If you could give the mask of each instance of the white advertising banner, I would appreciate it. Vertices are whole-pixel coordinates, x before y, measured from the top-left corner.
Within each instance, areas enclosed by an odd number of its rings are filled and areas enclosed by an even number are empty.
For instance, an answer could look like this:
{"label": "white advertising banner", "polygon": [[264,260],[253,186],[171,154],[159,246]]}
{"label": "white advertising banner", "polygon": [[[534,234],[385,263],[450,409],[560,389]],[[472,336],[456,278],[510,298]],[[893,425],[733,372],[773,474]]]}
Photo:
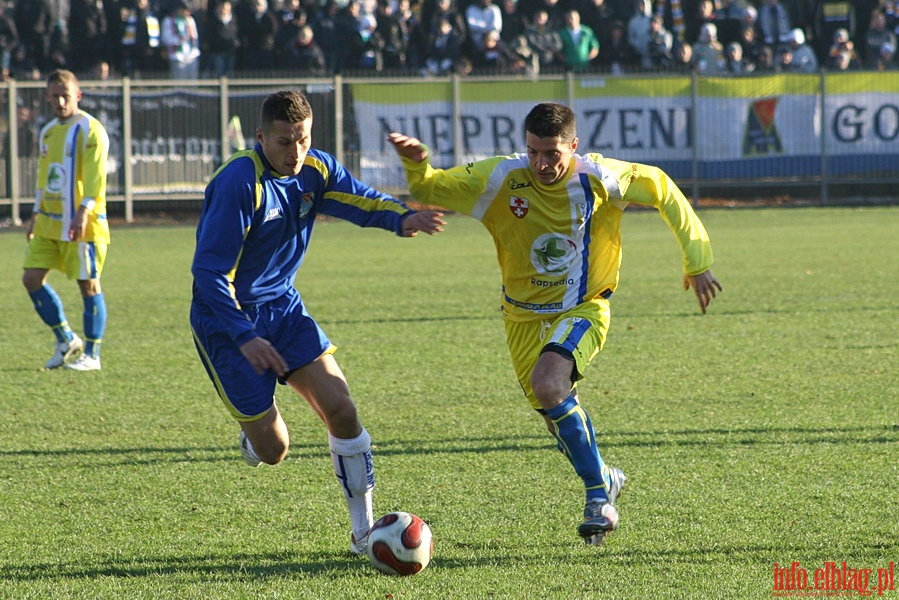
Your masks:
{"label": "white advertising banner", "polygon": [[[822,104],[822,81],[819,75],[775,75],[763,77],[698,79],[695,95],[690,77],[579,78],[572,91],[580,141],[580,152],[600,152],[617,158],[660,165],[675,177],[690,177],[695,156],[701,180],[818,175],[822,168],[822,151],[826,152],[829,173],[899,170],[899,78],[862,73],[828,77]],[[454,113],[453,88],[449,81],[382,85],[368,83],[352,86],[352,96],[361,152],[362,178],[378,186],[403,185],[402,169],[385,139],[391,130],[420,137],[431,149],[433,165],[441,167],[493,155],[524,151],[523,118],[534,104],[543,101],[566,101],[569,94],[564,81],[525,81],[495,82],[463,81],[458,93],[458,113]]]}

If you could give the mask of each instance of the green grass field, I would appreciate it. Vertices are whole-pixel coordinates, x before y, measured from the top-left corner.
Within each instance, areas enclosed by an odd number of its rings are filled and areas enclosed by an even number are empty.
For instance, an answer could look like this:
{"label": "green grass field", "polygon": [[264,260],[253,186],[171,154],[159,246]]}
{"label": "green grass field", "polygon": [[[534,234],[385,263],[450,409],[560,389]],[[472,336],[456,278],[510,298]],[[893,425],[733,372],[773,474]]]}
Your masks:
{"label": "green grass field", "polygon": [[[196,357],[187,323],[193,227],[118,227],[103,280],[109,311],[102,372],[41,371],[53,343],[19,283],[25,245],[22,230],[0,233],[2,320],[0,328],[0,599],[308,599],[766,598],[774,591],[774,565],[801,564],[811,589],[815,571],[830,562],[873,571],[867,587],[876,595],[877,571],[899,560],[899,208],[706,210],[701,214],[716,247],[715,272],[726,288],[703,317],[691,293],[681,291],[680,258],[672,235],[654,212],[627,213],[624,222],[624,264],[608,342],[581,385],[581,397],[594,418],[606,461],[623,468],[631,479],[620,500],[621,526],[599,550],[585,546],[575,535],[583,500],[581,484],[517,389],[507,357],[498,309],[499,280],[492,245],[479,223],[453,216],[444,235],[406,240],[338,222],[321,223],[298,281],[310,309],[339,347],[337,355],[376,447],[376,513],[405,510],[425,517],[435,534],[435,556],[429,569],[409,579],[383,576],[348,551],[349,521],[330,465],[324,429],[309,409],[283,388],[278,397],[294,441],[288,461],[275,468],[248,469],[239,457],[236,426],[220,404]],[[56,273],[51,278],[77,331],[81,331],[81,303],[74,284]]]}

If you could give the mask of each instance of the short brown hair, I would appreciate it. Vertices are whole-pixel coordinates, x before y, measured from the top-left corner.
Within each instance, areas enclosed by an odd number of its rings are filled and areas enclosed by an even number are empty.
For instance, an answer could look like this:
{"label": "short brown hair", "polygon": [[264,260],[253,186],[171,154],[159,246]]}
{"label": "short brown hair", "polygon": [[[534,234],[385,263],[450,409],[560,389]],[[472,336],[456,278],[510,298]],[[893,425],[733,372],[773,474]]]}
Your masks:
{"label": "short brown hair", "polygon": [[77,87],[79,87],[79,81],[76,75],[72,71],[65,69],[56,69],[49,74],[46,81],[47,85],[60,84],[66,85],[67,84],[73,84]]}
{"label": "short brown hair", "polygon": [[549,102],[539,104],[533,107],[526,117],[524,123],[526,132],[541,138],[559,137],[565,142],[573,141],[576,136],[576,114],[567,106],[559,103]]}
{"label": "short brown hair", "polygon": [[260,127],[265,130],[269,130],[275,120],[285,121],[292,124],[304,121],[312,116],[312,108],[304,94],[296,90],[283,90],[269,95],[262,105],[260,117]]}

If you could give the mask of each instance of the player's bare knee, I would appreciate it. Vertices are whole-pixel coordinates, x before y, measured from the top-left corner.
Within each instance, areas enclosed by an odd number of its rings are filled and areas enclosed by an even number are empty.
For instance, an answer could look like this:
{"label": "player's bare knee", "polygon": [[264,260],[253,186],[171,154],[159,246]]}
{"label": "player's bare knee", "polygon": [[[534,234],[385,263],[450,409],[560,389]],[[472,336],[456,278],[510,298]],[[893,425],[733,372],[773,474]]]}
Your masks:
{"label": "player's bare knee", "polygon": [[276,465],[283,461],[287,455],[287,451],[276,456],[263,455],[259,457],[262,462],[268,465]]}
{"label": "player's bare knee", "polygon": [[27,269],[23,272],[22,281],[23,285],[28,292],[34,292],[40,289],[44,284],[44,275],[39,271]]}
{"label": "player's bare knee", "polygon": [[337,402],[328,403],[327,406],[321,406],[322,410],[322,415],[330,432],[344,432],[356,429],[359,423],[356,406],[348,397]]}
{"label": "player's bare knee", "polygon": [[78,280],[78,283],[80,290],[82,297],[89,297],[99,295],[101,291],[100,283],[99,279],[90,279],[88,280]]}
{"label": "player's bare knee", "polygon": [[356,405],[348,397],[335,402],[330,402],[326,405],[322,405],[322,412],[327,422],[331,424],[343,424],[357,421]]}
{"label": "player's bare knee", "polygon": [[541,406],[544,410],[552,408],[562,402],[570,394],[570,388],[560,385],[556,382],[549,379],[541,379],[535,377],[531,382],[534,395]]}
{"label": "player's bare knee", "polygon": [[254,444],[254,449],[259,459],[264,463],[270,465],[275,465],[285,460],[289,450],[289,444],[280,440],[272,440],[258,446]]}

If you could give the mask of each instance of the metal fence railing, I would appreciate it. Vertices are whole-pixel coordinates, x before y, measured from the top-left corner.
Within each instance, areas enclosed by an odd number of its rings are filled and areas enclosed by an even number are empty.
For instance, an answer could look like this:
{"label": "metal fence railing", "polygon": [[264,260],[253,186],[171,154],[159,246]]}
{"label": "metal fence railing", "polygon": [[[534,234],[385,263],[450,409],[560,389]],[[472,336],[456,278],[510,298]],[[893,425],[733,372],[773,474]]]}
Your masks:
{"label": "metal fence railing", "polygon": [[[575,107],[579,120],[580,152],[599,152],[627,160],[657,164],[668,171],[697,204],[715,199],[753,202],[792,195],[820,205],[848,198],[875,201],[896,201],[899,178],[899,79],[890,73],[829,74],[777,75],[709,79],[695,75],[631,75],[561,74],[527,78],[363,78],[202,80],[198,81],[148,80],[83,81],[82,108],[103,121],[110,136],[109,210],[131,221],[141,209],[199,199],[212,171],[234,150],[254,144],[258,108],[267,93],[284,88],[304,89],[314,108],[313,145],[333,154],[364,180],[398,195],[404,194],[401,170],[383,138],[390,129],[403,129],[426,140],[439,167],[458,164],[486,155],[523,151],[521,122],[529,105],[542,100],[563,101]],[[0,90],[0,220],[17,223],[30,215],[38,157],[37,135],[49,116],[44,99],[44,83],[8,80]]]}

